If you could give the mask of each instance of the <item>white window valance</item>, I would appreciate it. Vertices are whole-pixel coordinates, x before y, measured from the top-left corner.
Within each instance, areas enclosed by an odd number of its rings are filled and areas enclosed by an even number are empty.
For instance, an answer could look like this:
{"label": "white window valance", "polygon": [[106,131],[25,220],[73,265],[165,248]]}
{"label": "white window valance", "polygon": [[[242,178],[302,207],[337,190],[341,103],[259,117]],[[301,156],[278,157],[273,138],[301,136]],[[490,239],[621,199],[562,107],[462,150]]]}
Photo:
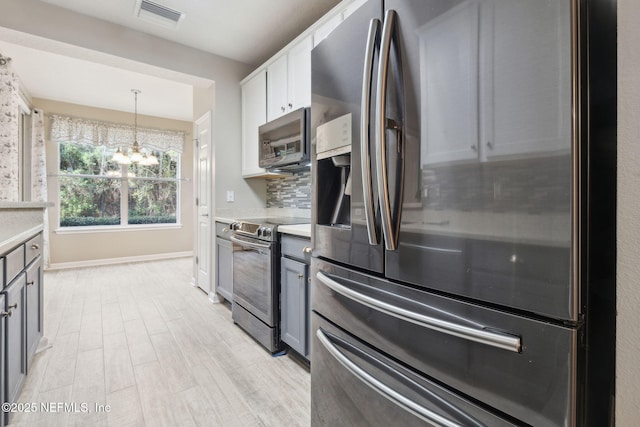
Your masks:
{"label": "white window valance", "polygon": [[[58,142],[70,141],[79,143],[99,145],[115,148],[119,147],[123,149],[129,148],[133,145],[134,137],[134,126],[126,124],[107,122],[67,116],[51,115],[51,140]],[[185,132],[180,131],[137,127],[137,140],[140,147],[149,150],[183,152]]]}

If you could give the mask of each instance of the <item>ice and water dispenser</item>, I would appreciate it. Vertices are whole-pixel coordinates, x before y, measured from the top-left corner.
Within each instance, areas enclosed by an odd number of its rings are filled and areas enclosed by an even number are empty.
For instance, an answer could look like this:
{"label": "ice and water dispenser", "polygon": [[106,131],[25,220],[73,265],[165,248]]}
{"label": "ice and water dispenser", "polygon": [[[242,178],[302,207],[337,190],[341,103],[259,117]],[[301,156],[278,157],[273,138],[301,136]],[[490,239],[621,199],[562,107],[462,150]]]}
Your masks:
{"label": "ice and water dispenser", "polygon": [[351,112],[318,126],[316,132],[317,183],[318,201],[317,221],[319,225],[325,225],[335,227],[349,227],[351,223],[350,213],[351,209],[351,157],[352,127]]}

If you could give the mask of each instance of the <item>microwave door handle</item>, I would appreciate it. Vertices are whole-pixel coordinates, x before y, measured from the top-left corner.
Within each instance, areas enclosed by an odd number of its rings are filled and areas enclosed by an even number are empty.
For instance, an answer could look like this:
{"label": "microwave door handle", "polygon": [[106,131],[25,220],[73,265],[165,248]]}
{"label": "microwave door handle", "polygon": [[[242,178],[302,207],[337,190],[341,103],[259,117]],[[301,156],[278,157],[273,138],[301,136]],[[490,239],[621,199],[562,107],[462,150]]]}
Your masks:
{"label": "microwave door handle", "polygon": [[371,162],[370,125],[372,80],[374,63],[374,54],[376,46],[378,42],[380,27],[380,21],[377,19],[371,19],[369,27],[364,62],[362,94],[361,99],[361,126],[360,137],[362,181],[363,185],[364,207],[369,243],[372,245],[378,245],[379,240],[375,223],[375,210],[372,180]]}
{"label": "microwave door handle", "polygon": [[[397,214],[392,216],[389,186],[387,160],[387,142],[386,133],[387,129],[396,130],[399,146],[402,150],[402,145],[401,125],[386,117],[387,83],[391,44],[395,30],[397,15],[394,10],[389,10],[385,13],[380,50],[377,87],[376,138],[377,181],[381,210],[381,217],[382,227],[385,239],[385,246],[387,250],[396,250],[397,246],[399,222],[400,218],[399,211],[402,201],[404,158],[402,151],[397,154],[401,157],[402,164],[399,171],[400,179],[395,179],[398,186],[396,193],[396,204]],[[393,225],[394,218],[397,224]]]}

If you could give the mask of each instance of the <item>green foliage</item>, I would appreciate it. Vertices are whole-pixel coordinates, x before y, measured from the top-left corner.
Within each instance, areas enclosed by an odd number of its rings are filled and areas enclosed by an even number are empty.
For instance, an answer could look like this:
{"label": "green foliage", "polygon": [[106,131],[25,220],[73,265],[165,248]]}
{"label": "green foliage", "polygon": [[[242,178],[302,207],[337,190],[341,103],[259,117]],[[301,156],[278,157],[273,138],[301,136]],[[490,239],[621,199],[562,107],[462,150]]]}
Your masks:
{"label": "green foliage", "polygon": [[61,218],[61,223],[59,224],[63,227],[88,226],[113,225],[120,225],[120,217],[100,217],[96,218],[90,217],[67,217],[65,218]]}
{"label": "green foliage", "polygon": [[129,216],[129,224],[165,224],[176,223],[176,217],[171,215],[163,215],[159,216],[151,216],[135,217]]}
{"label": "green foliage", "polygon": [[[60,218],[61,226],[120,225],[121,179],[103,177],[115,173],[120,177],[124,173],[133,178],[129,180],[129,224],[176,223],[178,183],[143,179],[145,178],[178,178],[179,155],[175,152],[157,153],[159,164],[152,166],[131,165],[127,167],[118,165],[110,160],[114,151],[101,146],[83,145],[69,142],[60,144]],[[73,176],[78,174],[87,175],[99,175],[94,178]]]}

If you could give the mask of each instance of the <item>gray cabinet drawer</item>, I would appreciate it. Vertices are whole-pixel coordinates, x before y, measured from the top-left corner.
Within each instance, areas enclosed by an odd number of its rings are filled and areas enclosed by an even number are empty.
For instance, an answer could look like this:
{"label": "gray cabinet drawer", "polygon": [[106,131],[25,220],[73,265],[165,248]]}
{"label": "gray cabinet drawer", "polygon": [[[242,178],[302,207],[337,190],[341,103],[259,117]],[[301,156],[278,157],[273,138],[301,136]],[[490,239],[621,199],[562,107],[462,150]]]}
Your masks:
{"label": "gray cabinet drawer", "polygon": [[41,233],[26,242],[25,247],[25,265],[28,265],[32,261],[39,255],[42,253],[43,237]]}
{"label": "gray cabinet drawer", "polygon": [[310,263],[310,252],[308,252],[311,246],[310,239],[301,238],[293,237],[287,235],[283,235],[281,242],[281,252],[283,256],[287,256],[305,261]]}
{"label": "gray cabinet drawer", "polygon": [[6,276],[5,274],[6,281],[5,285],[10,284],[13,279],[22,271],[25,265],[25,249],[24,245],[20,245],[12,251],[7,254],[5,258],[5,268]]}
{"label": "gray cabinet drawer", "polygon": [[220,222],[216,222],[216,236],[222,237],[226,239],[229,239],[231,233],[230,230],[230,225],[225,223]]}

